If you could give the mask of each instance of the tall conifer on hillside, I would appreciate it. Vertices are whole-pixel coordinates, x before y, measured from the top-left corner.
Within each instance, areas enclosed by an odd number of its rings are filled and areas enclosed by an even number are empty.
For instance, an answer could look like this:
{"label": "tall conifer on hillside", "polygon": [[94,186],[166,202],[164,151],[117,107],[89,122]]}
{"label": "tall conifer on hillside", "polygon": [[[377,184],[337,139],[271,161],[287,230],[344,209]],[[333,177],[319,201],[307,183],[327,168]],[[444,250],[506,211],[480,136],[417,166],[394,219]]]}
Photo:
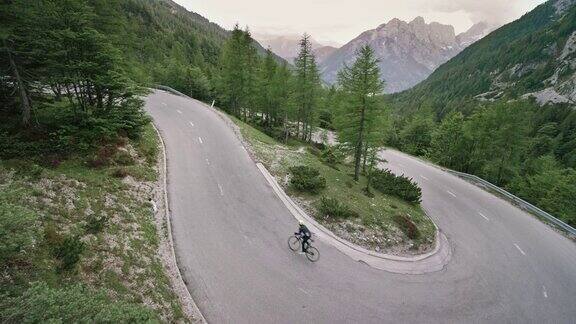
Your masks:
{"label": "tall conifer on hillside", "polygon": [[259,62],[256,51],[253,45],[253,41],[249,31],[242,31],[237,24],[233,30],[229,38],[224,45],[221,58],[220,92],[223,97],[224,105],[228,108],[229,112],[246,120],[250,111],[254,111],[254,107],[256,104],[256,73]]}
{"label": "tall conifer on hillside", "polygon": [[314,125],[316,109],[318,105],[320,82],[320,78],[317,65],[312,50],[309,35],[304,34],[300,42],[300,52],[294,62],[295,67],[294,90],[294,98],[297,109],[297,129],[296,136],[307,141],[311,140],[312,129]]}
{"label": "tall conifer on hillside", "polygon": [[354,179],[358,181],[363,157],[364,155],[369,162],[374,162],[375,157],[373,149],[382,145],[382,137],[384,133],[378,122],[382,117],[384,112],[384,106],[379,98],[384,88],[384,82],[379,79],[379,73],[378,62],[371,47],[367,45],[358,50],[356,60],[351,67],[345,66],[338,75],[338,82],[345,99],[343,103],[342,111],[338,119],[337,125],[339,140],[344,143],[348,143],[352,147],[354,158]]}

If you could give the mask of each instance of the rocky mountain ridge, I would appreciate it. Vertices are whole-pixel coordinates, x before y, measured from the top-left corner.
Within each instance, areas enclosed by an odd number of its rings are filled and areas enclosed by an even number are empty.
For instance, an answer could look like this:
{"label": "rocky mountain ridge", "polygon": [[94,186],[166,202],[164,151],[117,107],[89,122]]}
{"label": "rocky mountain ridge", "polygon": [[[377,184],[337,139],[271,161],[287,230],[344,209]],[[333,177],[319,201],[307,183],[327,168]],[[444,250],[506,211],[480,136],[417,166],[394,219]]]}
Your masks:
{"label": "rocky mountain ridge", "polygon": [[487,36],[467,48],[439,68],[427,79],[412,89],[395,95],[393,100],[398,109],[405,111],[416,110],[422,107],[432,107],[439,116],[453,110],[466,111],[476,106],[478,101],[507,101],[532,98],[541,105],[552,104],[565,104],[576,107],[576,0],[549,0],[518,19],[492,32]]}
{"label": "rocky mountain ridge", "polygon": [[390,93],[402,91],[415,85],[428,77],[434,70],[464,49],[487,34],[490,30],[486,23],[477,23],[464,33],[456,35],[453,27],[435,22],[428,23],[421,17],[417,17],[409,23],[396,18],[371,30],[366,31],[321,61],[320,65],[323,78],[327,83],[335,83],[338,71],[346,64],[351,64],[355,59],[357,49],[366,44],[371,46],[380,60],[381,78],[386,81],[386,92]]}

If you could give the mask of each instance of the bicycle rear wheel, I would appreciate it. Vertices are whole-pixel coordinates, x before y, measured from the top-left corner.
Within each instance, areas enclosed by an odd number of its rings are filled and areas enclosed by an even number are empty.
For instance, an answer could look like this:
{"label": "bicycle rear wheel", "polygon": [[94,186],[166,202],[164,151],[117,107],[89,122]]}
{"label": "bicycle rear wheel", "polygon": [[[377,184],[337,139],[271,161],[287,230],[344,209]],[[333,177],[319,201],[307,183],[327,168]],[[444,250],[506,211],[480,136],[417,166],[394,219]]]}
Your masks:
{"label": "bicycle rear wheel", "polygon": [[309,246],[306,250],[306,257],[307,257],[309,261],[314,262],[318,261],[320,257],[319,251],[315,248],[311,246]]}
{"label": "bicycle rear wheel", "polygon": [[288,244],[289,248],[293,251],[298,251],[300,248],[300,240],[297,236],[293,235],[294,236],[290,236],[288,240]]}

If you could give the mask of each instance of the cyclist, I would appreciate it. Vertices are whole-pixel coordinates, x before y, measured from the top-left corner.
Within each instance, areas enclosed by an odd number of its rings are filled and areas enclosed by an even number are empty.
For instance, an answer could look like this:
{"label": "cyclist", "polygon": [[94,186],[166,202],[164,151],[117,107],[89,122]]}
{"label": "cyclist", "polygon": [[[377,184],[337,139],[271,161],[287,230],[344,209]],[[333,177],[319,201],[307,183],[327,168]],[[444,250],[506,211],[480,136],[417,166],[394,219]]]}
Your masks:
{"label": "cyclist", "polygon": [[299,221],[299,227],[298,232],[294,234],[296,235],[300,235],[302,239],[302,253],[306,253],[308,247],[310,243],[308,242],[311,238],[311,234],[312,235],[310,231],[304,224],[300,219]]}

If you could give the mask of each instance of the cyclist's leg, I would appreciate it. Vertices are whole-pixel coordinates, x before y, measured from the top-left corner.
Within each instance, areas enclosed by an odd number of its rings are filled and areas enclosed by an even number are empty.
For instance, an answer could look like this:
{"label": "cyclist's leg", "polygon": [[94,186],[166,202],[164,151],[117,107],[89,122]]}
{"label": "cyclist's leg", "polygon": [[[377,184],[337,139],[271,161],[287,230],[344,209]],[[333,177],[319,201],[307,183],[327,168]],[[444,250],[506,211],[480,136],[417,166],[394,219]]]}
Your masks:
{"label": "cyclist's leg", "polygon": [[303,236],[302,245],[302,252],[305,254],[309,244],[308,240],[309,238],[305,236]]}

